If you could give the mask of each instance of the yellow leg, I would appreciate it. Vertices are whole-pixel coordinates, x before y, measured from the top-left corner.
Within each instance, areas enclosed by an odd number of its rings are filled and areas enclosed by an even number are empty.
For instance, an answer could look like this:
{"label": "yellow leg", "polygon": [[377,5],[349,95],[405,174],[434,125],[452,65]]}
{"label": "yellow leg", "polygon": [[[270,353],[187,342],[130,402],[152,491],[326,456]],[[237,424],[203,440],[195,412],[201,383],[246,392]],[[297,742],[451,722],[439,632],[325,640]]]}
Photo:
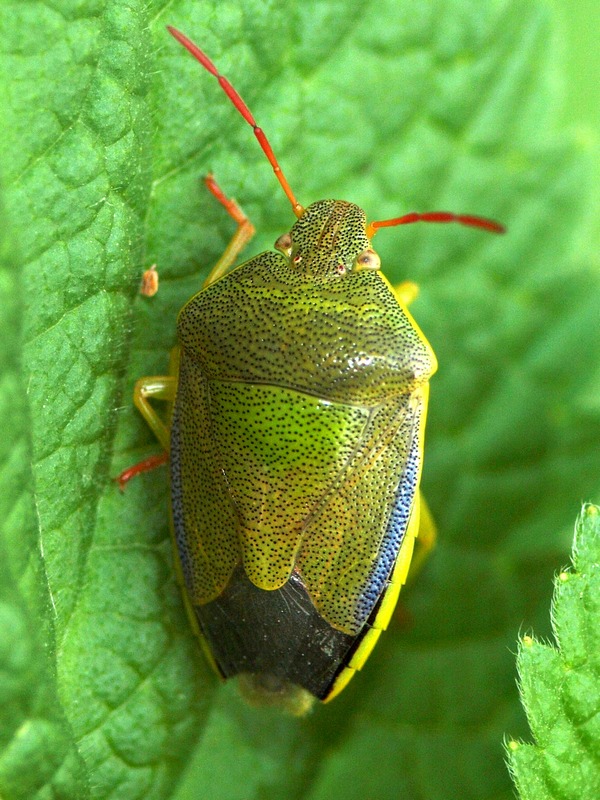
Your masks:
{"label": "yellow leg", "polygon": [[238,226],[225,250],[210,272],[204,284],[205,288],[223,276],[236,260],[239,254],[252,238],[255,232],[255,228],[235,201],[231,198],[227,198],[214,179],[212,175],[205,177],[205,184],[209,190],[224,207],[233,219],[237,222]]}
{"label": "yellow leg", "polygon": [[[170,439],[169,427],[157,413],[150,403],[151,399],[167,402],[172,406],[175,400],[177,383],[180,351],[178,347],[174,347],[170,353],[169,376],[155,376],[142,378],[137,381],[134,388],[134,403],[163,447],[165,452],[146,458],[121,472],[116,478],[122,492],[129,481],[137,475],[151,470],[167,463],[169,459]],[[166,418],[170,417],[171,408],[169,408]]]}
{"label": "yellow leg", "polygon": [[[154,469],[167,463],[169,459],[169,443],[170,437],[168,427],[152,406],[150,400],[160,400],[173,404],[175,397],[177,380],[176,372],[168,376],[155,376],[142,378],[137,381],[134,388],[134,403],[163,447],[165,452],[146,458],[121,472],[115,479],[122,492],[130,480],[140,474]],[[171,367],[176,366],[178,355],[178,348],[174,348],[171,358]]]}
{"label": "yellow leg", "polygon": [[394,287],[394,292],[399,301],[405,306],[408,307],[417,297],[419,293],[419,288],[417,284],[411,281],[404,281]]}
{"label": "yellow leg", "polygon": [[167,426],[151,405],[150,400],[159,400],[173,403],[175,399],[177,380],[175,376],[153,376],[139,379],[135,384],[134,393],[134,403],[153,432],[165,450],[169,452],[169,431]]}
{"label": "yellow leg", "polygon": [[411,564],[409,574],[409,581],[412,582],[418,574],[427,560],[436,543],[437,537],[437,529],[430,510],[421,491],[420,496],[420,521],[415,550]]}

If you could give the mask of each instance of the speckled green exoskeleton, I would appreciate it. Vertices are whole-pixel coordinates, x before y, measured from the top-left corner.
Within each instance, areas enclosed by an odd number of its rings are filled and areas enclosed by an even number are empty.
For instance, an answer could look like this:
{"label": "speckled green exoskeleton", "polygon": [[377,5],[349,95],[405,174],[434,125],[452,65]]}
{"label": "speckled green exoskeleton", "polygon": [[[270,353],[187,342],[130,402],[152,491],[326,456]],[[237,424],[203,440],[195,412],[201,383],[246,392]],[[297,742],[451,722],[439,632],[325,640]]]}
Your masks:
{"label": "speckled green exoskeleton", "polygon": [[[383,275],[371,241],[378,228],[418,221],[455,221],[497,232],[498,224],[478,217],[431,211],[368,224],[363,210],[348,201],[322,200],[304,208],[297,202],[264,135],[239,95],[202,51],[178,31],[168,29],[217,80],[256,135],[293,207],[297,222],[275,242],[275,251],[261,253],[233,270],[229,270],[254,231],[249,221],[209,175],[205,183],[238,224],[235,235],[201,289],[180,311],[177,326],[179,345],[172,358],[171,375],[141,379],[135,386],[135,402],[167,452],[124,472],[120,482],[159,463],[170,460],[172,523],[188,609],[215,670],[224,678],[238,676],[248,699],[277,704],[299,715],[317,698],[326,702],[336,696],[365,662],[390,617],[407,574],[423,511],[419,489],[430,378],[436,369],[435,354],[406,308],[416,288],[409,282],[394,290]],[[149,402],[153,398],[173,404],[168,428]]]}

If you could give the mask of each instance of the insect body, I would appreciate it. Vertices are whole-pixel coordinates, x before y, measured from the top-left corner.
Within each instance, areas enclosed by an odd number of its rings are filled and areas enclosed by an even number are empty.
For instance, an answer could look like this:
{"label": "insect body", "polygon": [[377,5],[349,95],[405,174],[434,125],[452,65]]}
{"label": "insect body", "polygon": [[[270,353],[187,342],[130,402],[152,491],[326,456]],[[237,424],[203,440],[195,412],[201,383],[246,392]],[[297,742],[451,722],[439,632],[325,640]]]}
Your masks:
{"label": "insect body", "polygon": [[[363,210],[349,202],[325,199],[303,208],[295,199],[261,130],[237,93],[202,52],[179,32],[169,30],[216,77],[234,104],[252,126],[292,204],[297,223],[275,243],[277,252],[264,252],[231,271],[226,271],[251,232],[242,211],[208,178],[208,187],[238,222],[238,233],[199,293],[192,297],[179,313],[177,363],[171,376],[138,381],[135,401],[170,454],[172,519],[188,605],[216,670],[225,678],[240,676],[246,695],[303,713],[314,697],[327,702],[338,693],[365,661],[389,619],[406,576],[419,526],[419,487],[429,380],[436,368],[435,354],[405,307],[403,296],[385,280],[370,240],[378,227],[424,219],[456,220],[496,231],[498,225],[488,220],[441,213],[414,215],[368,225]],[[170,434],[148,402],[151,397],[174,402]]]}

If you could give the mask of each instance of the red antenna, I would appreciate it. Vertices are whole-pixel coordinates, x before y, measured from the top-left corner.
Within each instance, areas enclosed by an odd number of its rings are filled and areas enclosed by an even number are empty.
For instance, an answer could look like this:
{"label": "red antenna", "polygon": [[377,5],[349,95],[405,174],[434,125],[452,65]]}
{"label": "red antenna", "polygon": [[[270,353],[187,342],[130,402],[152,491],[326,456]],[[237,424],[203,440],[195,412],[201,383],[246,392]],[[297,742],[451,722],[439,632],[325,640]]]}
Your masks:
{"label": "red antenna", "polygon": [[494,233],[505,233],[505,227],[499,223],[487,218],[471,215],[438,211],[420,213],[412,212],[399,217],[386,220],[372,222],[367,225],[366,232],[369,239],[373,237],[379,228],[407,224],[422,221],[426,222],[443,223],[455,222],[466,226],[478,228]]}
{"label": "red antenna", "polygon": [[[167,29],[209,73],[216,77],[220,85],[235,107],[252,128],[261,147],[268,159],[297,217],[301,217],[305,209],[298,203],[263,131],[257,124],[252,114],[243,100],[227,79],[218,70],[209,57],[180,31],[168,25]],[[372,222],[367,225],[367,237],[372,238],[379,228],[413,223],[418,221],[443,223],[454,222],[496,233],[505,233],[505,227],[492,220],[477,216],[437,211],[421,213],[414,212],[392,219]]]}
{"label": "red antenna", "polygon": [[198,60],[207,71],[217,78],[218,82],[233,104],[246,121],[250,124],[261,147],[268,159],[285,193],[292,205],[293,210],[298,219],[304,212],[304,208],[298,203],[292,190],[280,167],[269,143],[263,131],[256,123],[255,119],[243,100],[227,79],[221,75],[214,64],[202,50],[177,29],[167,25],[167,30],[189,51],[192,56]]}

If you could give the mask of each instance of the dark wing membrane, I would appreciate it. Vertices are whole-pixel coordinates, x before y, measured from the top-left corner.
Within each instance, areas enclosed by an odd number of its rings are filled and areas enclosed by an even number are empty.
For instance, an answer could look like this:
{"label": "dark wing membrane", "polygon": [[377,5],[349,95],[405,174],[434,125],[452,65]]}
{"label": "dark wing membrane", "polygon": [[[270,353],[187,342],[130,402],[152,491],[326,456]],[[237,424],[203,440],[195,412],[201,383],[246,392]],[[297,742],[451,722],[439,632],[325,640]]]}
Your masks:
{"label": "dark wing membrane", "polygon": [[196,615],[202,632],[224,677],[229,678],[241,673],[262,674],[275,677],[303,687],[317,697],[324,700],[340,667],[344,662],[356,638],[336,630],[323,619],[315,608],[299,577],[294,574],[282,588],[272,591],[261,590],[252,583],[240,566],[234,573],[229,584],[219,597],[206,605],[195,607]]}

